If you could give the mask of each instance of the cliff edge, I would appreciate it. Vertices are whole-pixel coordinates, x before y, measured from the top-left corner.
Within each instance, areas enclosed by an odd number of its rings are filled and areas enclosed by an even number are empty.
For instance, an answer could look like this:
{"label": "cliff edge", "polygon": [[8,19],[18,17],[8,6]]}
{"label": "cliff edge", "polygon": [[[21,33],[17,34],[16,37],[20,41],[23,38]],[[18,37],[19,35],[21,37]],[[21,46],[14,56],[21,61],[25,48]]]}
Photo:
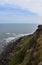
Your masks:
{"label": "cliff edge", "polygon": [[[21,38],[15,42],[11,43],[13,44],[9,43],[11,44],[7,46],[5,50],[1,53],[0,58],[0,65],[42,65],[42,25],[39,25],[37,29],[33,34],[25,36]],[[14,46],[15,43],[15,48]]]}

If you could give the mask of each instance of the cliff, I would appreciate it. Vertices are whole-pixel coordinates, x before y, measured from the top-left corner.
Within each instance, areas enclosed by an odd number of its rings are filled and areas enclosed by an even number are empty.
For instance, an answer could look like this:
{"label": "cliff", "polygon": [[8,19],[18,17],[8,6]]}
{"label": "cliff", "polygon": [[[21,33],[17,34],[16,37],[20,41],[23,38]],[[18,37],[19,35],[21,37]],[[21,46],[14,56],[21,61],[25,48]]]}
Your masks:
{"label": "cliff", "polygon": [[40,38],[38,37],[42,36],[42,25],[39,25],[37,29],[34,33],[34,35],[33,33],[34,39]]}
{"label": "cliff", "polygon": [[1,54],[0,57],[0,65],[42,65],[42,25],[39,25],[37,29],[33,34],[25,36],[19,39],[15,42],[9,44]]}

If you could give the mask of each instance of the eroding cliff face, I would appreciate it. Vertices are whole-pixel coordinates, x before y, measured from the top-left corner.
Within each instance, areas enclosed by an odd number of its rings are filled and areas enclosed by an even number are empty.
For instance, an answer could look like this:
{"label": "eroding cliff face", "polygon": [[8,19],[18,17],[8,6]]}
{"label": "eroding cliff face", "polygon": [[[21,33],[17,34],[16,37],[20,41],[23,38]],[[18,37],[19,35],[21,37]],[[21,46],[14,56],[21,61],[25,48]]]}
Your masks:
{"label": "eroding cliff face", "polygon": [[41,35],[42,37],[42,25],[39,25],[37,29],[34,33],[33,36],[36,41]]}

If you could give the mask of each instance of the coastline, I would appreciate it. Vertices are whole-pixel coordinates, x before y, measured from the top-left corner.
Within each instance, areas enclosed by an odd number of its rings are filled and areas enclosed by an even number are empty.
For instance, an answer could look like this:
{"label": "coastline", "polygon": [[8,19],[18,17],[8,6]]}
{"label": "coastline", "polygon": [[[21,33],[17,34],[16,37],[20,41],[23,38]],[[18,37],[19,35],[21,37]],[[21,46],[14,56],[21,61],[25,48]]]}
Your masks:
{"label": "coastline", "polygon": [[[25,38],[29,39],[27,38],[33,35],[32,33],[31,35],[27,35],[19,37],[15,42],[14,39],[11,43],[10,41],[7,46],[5,46],[3,51],[1,52],[0,57],[0,62],[2,63],[2,60],[6,59],[5,60],[6,63],[5,64],[8,65],[7,63],[10,61],[10,57],[12,53],[15,53],[15,50],[18,44],[20,44],[24,39]],[[4,63],[4,60],[3,62]],[[1,64],[0,63],[0,65],[1,65]]]}
{"label": "coastline", "polygon": [[[3,59],[3,63],[4,63],[4,58],[5,60],[5,64],[8,65],[7,63],[9,63],[11,54],[14,53],[15,53],[15,49],[17,45],[21,43],[21,41],[23,41],[25,37],[27,38],[33,35],[34,34],[27,34],[25,35],[20,37],[16,40],[15,41],[13,40],[8,43],[9,44],[5,46],[3,50],[0,54],[0,63],[1,61],[0,65],[1,65]],[[2,65],[3,65],[4,64],[2,64]]]}
{"label": "coastline", "polygon": [[[39,28],[33,34],[25,35],[25,36],[22,36],[17,39],[16,41],[12,41],[8,43],[8,45],[4,48],[4,51],[0,54],[0,61],[1,62],[0,65],[3,65],[4,64],[4,65],[12,65],[12,64],[15,65],[19,63],[22,65],[22,64],[25,64],[26,65],[26,64],[30,64],[30,63],[32,64],[31,61],[33,61],[33,57],[34,57],[34,59],[36,58],[37,60],[40,60],[38,58],[42,59],[40,58],[42,56],[40,51],[40,57],[38,57],[39,54],[37,52],[39,52],[39,50],[42,50],[42,49],[40,49],[41,47],[39,44],[41,42],[42,43],[42,38],[41,35],[42,35],[42,29],[41,29],[41,26],[39,26]],[[36,52],[37,57],[35,56],[35,54],[34,54]],[[39,38],[41,41],[38,41]],[[35,60],[34,60],[35,63]],[[39,65],[39,62],[38,62]],[[38,35],[38,34],[40,34]],[[35,38],[35,37],[37,37]],[[21,61],[21,60],[23,60]],[[27,61],[27,60],[29,60]],[[24,61],[22,62],[22,61]],[[28,54],[29,54],[29,55]],[[38,57],[38,58],[37,58]],[[41,62],[41,61],[40,61]],[[36,62],[37,63],[37,62]],[[22,64],[21,64],[22,63]],[[36,65],[36,64],[35,65]]]}
{"label": "coastline", "polygon": [[[10,37],[5,39],[5,42],[3,41],[3,44],[4,44],[3,48],[0,49],[1,51],[0,51],[0,55],[5,49],[9,45],[16,42],[16,41],[19,40],[20,38],[23,38],[24,36],[27,36],[33,34],[33,33],[29,33],[29,34],[20,34],[15,37]],[[1,49],[2,49],[2,50]]]}
{"label": "coastline", "polygon": [[15,48],[15,45],[24,37],[21,37],[15,40],[12,40],[6,43],[8,44],[4,46],[3,50],[0,54],[4,52],[5,52],[6,49],[10,47],[12,47],[12,44]]}

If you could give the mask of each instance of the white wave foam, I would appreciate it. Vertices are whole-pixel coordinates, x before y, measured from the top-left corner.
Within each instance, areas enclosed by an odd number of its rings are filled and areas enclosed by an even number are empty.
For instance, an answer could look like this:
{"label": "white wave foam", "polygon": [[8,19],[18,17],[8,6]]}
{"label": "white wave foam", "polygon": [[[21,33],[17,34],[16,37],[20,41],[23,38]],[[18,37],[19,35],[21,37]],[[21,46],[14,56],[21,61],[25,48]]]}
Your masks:
{"label": "white wave foam", "polygon": [[15,33],[6,33],[7,35],[11,34],[16,37],[17,37],[25,36],[30,34],[32,33],[26,34],[20,34],[16,35]]}
{"label": "white wave foam", "polygon": [[9,42],[16,39],[15,38],[15,37],[10,37],[5,39],[7,44]]}
{"label": "white wave foam", "polygon": [[15,36],[17,35],[14,33],[5,33],[6,35]]}
{"label": "white wave foam", "polygon": [[[28,34],[19,34],[14,37],[11,37],[5,38],[1,41],[1,45],[0,46],[2,50],[4,47],[4,46],[8,45],[9,42],[11,42],[15,41],[21,37],[26,36],[30,34],[32,33],[30,33]],[[8,34],[9,34],[9,33],[8,32]]]}
{"label": "white wave foam", "polygon": [[29,35],[27,34],[18,34],[20,35],[16,35],[16,37],[11,37],[4,39],[7,41],[5,42],[9,42],[13,40],[14,40],[14,41],[23,36]]}
{"label": "white wave foam", "polygon": [[12,33],[6,33],[8,35]]}
{"label": "white wave foam", "polygon": [[30,33],[28,34],[22,34],[16,35],[19,37],[26,36],[30,34],[32,33]]}
{"label": "white wave foam", "polygon": [[30,34],[32,33],[30,33],[28,34],[19,34],[14,37],[9,37],[4,40],[6,40],[6,44],[7,43],[14,40],[14,41],[21,37],[26,36]]}

